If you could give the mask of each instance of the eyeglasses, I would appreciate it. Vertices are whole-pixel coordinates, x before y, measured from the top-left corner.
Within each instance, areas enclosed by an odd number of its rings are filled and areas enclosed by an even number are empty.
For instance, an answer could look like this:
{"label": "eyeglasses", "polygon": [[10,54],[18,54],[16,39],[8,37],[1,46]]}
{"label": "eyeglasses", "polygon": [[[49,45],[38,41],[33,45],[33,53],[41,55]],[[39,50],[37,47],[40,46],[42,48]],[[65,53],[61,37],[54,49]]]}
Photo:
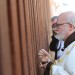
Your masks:
{"label": "eyeglasses", "polygon": [[69,23],[65,23],[59,24],[55,23],[57,24],[52,26],[52,30],[58,29],[59,27],[66,24],[71,24]]}

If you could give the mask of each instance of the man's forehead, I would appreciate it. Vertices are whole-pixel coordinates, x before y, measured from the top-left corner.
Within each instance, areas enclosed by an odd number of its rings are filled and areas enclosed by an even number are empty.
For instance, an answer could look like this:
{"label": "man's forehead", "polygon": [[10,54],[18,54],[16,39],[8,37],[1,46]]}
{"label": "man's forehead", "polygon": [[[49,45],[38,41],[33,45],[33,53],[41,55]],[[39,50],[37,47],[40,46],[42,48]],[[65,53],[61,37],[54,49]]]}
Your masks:
{"label": "man's forehead", "polygon": [[58,25],[59,24],[66,23],[66,16],[59,16],[57,20]]}
{"label": "man's forehead", "polygon": [[64,12],[59,15],[57,21],[57,23],[66,23],[68,18],[70,18],[75,17],[75,12],[69,11],[68,12]]}

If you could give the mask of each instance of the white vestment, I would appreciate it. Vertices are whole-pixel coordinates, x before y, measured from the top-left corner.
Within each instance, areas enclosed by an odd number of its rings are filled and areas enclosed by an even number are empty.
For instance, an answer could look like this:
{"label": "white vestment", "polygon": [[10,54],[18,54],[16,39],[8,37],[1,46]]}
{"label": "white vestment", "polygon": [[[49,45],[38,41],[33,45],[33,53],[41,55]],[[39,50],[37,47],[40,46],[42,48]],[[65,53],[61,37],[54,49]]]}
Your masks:
{"label": "white vestment", "polygon": [[59,59],[55,61],[55,62],[56,63],[51,66],[52,70],[52,75],[75,75],[75,41],[73,42],[68,46],[66,47],[62,55]]}

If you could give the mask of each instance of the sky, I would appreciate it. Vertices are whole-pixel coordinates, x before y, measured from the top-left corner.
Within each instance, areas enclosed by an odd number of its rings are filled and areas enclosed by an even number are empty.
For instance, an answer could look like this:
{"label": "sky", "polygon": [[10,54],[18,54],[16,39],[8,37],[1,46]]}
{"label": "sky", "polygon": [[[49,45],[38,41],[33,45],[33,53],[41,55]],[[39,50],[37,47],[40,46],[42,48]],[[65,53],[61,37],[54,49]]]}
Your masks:
{"label": "sky", "polygon": [[74,11],[75,13],[75,7],[74,9],[75,5],[75,0],[53,0],[56,5],[56,7],[58,8],[54,9],[54,11],[53,15],[56,15],[54,14],[58,15],[62,12],[67,11]]}

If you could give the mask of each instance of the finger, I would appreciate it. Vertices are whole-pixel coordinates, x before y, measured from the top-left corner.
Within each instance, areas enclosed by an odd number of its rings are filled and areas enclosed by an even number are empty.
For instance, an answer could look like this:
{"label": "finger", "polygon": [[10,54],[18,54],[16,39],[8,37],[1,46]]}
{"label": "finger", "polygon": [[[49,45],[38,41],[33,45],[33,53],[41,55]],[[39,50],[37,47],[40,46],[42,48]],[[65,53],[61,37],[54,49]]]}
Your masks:
{"label": "finger", "polygon": [[42,49],[38,52],[42,52],[46,50],[45,49]]}
{"label": "finger", "polygon": [[48,52],[47,51],[43,49],[42,52],[48,54]]}
{"label": "finger", "polygon": [[38,55],[42,55],[44,53],[39,52]]}
{"label": "finger", "polygon": [[41,50],[37,53],[43,53],[43,50]]}
{"label": "finger", "polygon": [[42,64],[40,62],[40,66],[38,67],[45,69],[48,63]]}

